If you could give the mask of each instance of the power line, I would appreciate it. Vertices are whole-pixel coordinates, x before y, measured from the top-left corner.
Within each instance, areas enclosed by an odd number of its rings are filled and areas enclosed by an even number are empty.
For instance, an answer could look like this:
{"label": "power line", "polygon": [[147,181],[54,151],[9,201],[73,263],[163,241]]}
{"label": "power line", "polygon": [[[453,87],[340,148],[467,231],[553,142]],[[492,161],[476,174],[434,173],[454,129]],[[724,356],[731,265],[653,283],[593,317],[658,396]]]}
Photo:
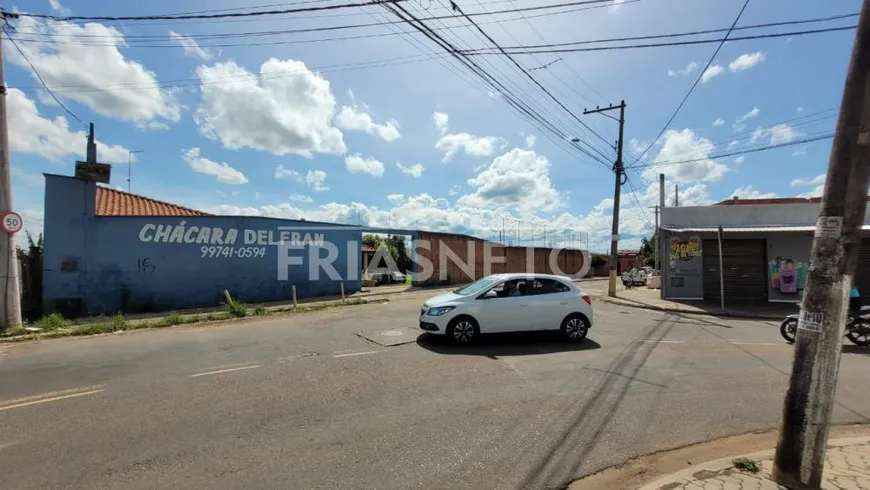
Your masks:
{"label": "power line", "polygon": [[[556,47],[603,43],[610,42],[618,42],[644,40],[661,39],[699,35],[703,35],[722,32],[727,32],[728,28],[719,28],[715,29],[711,29],[662,34],[610,38],[535,45],[511,46],[504,47],[506,50],[547,48]],[[842,14],[830,16],[796,20],[773,22],[749,25],[734,28],[733,31],[749,30],[773,27],[819,23],[845,19],[858,16],[858,12],[849,14]],[[718,42],[722,39],[712,39],[710,40],[704,40],[708,43]],[[736,40],[741,38],[730,38],[727,40]]]}
{"label": "power line", "polygon": [[11,42],[18,52],[30,67],[32,71],[44,88],[58,105],[68,114],[84,126],[87,127],[87,124],[64,105],[47,85],[36,68],[24,52],[10,35],[8,25],[4,25],[3,30],[6,35],[7,39]]}
{"label": "power line", "polygon": [[672,122],[705,74],[706,70],[710,67],[730,34],[738,22],[750,1],[746,0],[738,13],[726,35],[724,36],[711,57],[676,109],[654,139],[650,143],[634,162],[635,163],[641,159],[655,144]]}
{"label": "power line", "polygon": [[657,168],[667,166],[677,165],[700,162],[701,161],[759,152],[823,140],[833,138],[833,132],[822,134],[792,141],[783,143],[766,145],[758,147],[717,154],[709,155],[705,157],[689,159],[666,161],[636,165],[627,168],[635,169],[651,167]]}
{"label": "power line", "polygon": [[[71,16],[65,17],[47,14],[18,13],[19,16],[67,22],[72,21],[139,21],[162,20],[183,20],[252,17],[268,16],[295,13],[300,13],[379,5],[397,4],[408,0],[370,0],[362,3],[352,3],[323,6],[246,12],[204,14],[174,15],[132,16]],[[612,5],[617,0],[579,0],[571,2],[508,9],[487,13],[474,13],[469,15],[487,15],[497,13],[522,12],[545,10],[573,6],[600,4]],[[439,16],[439,18],[448,19],[456,18],[451,16]]]}
{"label": "power line", "polygon": [[[715,148],[725,144],[729,148],[744,141],[748,140],[750,144],[755,142],[754,140],[766,136],[778,126],[788,125],[789,129],[818,123],[835,116],[835,114],[827,115],[824,114],[834,112],[838,108],[835,107],[797,117],[775,122],[765,126],[760,126],[755,129],[736,133],[727,138],[716,141],[712,143]],[[658,165],[656,162],[626,166],[626,169],[638,169]],[[649,183],[639,171],[637,175]],[[708,158],[716,158],[714,157],[699,157],[698,161]],[[807,119],[800,122],[788,124],[802,119]]]}
{"label": "power line", "polygon": [[[551,123],[540,115],[536,110],[518,98],[499,81],[480,67],[476,62],[461,54],[452,44],[441,37],[428,26],[400,5],[384,5],[384,8],[391,12],[420,32],[450,54],[453,58],[457,60],[501,95],[508,104],[522,115],[531,119],[536,127],[539,125],[547,129],[547,131],[555,135],[555,139],[550,138],[550,135],[542,130],[546,137],[564,144],[569,138]],[[603,164],[597,157],[581,147],[573,147],[595,160]]]}
{"label": "power line", "polygon": [[[808,35],[851,30],[855,29],[857,25],[848,26],[776,33],[714,39],[672,42],[593,47],[587,48],[572,48],[532,49],[522,46],[510,48],[505,48],[511,55],[526,54],[544,54],[567,53],[589,52],[636,49],[696,45],[714,43],[728,41],[728,42],[737,41],[787,37]],[[493,55],[500,54],[489,48],[482,48],[477,50],[463,53],[469,55]]]}
{"label": "power line", "polygon": [[146,16],[60,16],[48,14],[17,13],[18,16],[51,20],[60,22],[81,21],[136,21],[204,19],[267,16],[285,14],[337,10],[341,9],[403,2],[408,0],[371,0],[363,3],[353,3],[283,9],[242,12],[227,12],[207,14],[158,15]]}
{"label": "power line", "polygon": [[[488,34],[471,18],[467,16],[457,4],[452,3],[454,9],[467,19],[485,37],[527,77],[552,100],[575,120],[604,142],[609,145],[609,141],[595,131],[568,108],[548,90],[530,73],[517,62],[513,57],[506,53],[504,49]],[[602,152],[587,143],[585,144],[601,155]],[[608,157],[602,154],[606,158]]]}

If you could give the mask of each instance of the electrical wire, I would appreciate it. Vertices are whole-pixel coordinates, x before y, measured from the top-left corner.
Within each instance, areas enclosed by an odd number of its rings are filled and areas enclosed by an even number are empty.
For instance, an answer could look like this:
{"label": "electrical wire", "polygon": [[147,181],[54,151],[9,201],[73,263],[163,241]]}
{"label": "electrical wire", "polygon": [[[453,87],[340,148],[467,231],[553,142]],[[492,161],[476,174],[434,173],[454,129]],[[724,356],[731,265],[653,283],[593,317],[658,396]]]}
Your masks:
{"label": "electrical wire", "polygon": [[[766,136],[778,126],[788,125],[790,129],[818,123],[832,118],[835,123],[836,115],[834,112],[838,109],[835,107],[804,115],[776,122],[766,126],[760,126],[755,129],[736,133],[725,139],[719,140],[712,143],[715,148],[725,144],[729,149],[738,144],[745,141],[752,143],[759,138]],[[628,169],[638,169],[657,164],[654,162],[646,164],[629,165],[624,168]],[[832,124],[830,128],[825,128],[826,132],[834,130]],[[700,160],[715,157],[699,157]],[[638,176],[642,176],[638,171]]]}
{"label": "electrical wire", "polygon": [[656,144],[659,139],[676,117],[696,87],[702,79],[706,71],[712,64],[727,39],[739,21],[748,5],[751,0],[746,0],[732,23],[730,28],[722,39],[711,57],[675,110],[658,134],[638,157],[633,164],[638,161]]}
{"label": "electrical wire", "polygon": [[[505,50],[510,54],[515,55],[524,54],[528,55],[537,54],[571,53],[638,49],[695,45],[736,41],[791,37],[852,30],[858,25],[847,26],[766,34],[715,39],[672,42],[593,47],[587,48],[536,49],[532,50],[521,46]],[[484,55],[496,55],[500,53],[487,48],[482,48],[476,51],[467,52],[462,54],[479,56]]]}
{"label": "electrical wire", "polygon": [[361,3],[352,3],[283,9],[241,12],[225,12],[206,14],[198,14],[198,13],[175,15],[127,16],[59,16],[51,14],[38,14],[17,12],[17,16],[51,20],[59,22],[82,21],[135,21],[203,19],[270,16],[284,14],[337,10],[341,9],[403,2],[408,0],[371,0]]}
{"label": "electrical wire", "polygon": [[[206,14],[174,15],[130,16],[69,16],[65,17],[48,14],[16,13],[21,17],[27,17],[50,20],[61,22],[80,21],[133,21],[210,19],[269,16],[293,13],[300,13],[389,4],[397,4],[408,0],[371,0],[361,3],[351,3],[314,7],[307,7],[287,9],[246,12]],[[580,0],[571,2],[566,2],[555,4],[540,5],[490,12],[493,13],[526,12],[544,10],[573,6],[601,4],[611,5],[619,0]],[[453,16],[442,16],[442,18],[456,18]],[[483,13],[477,13],[473,15],[488,15]]]}
{"label": "electrical wire", "polygon": [[9,29],[8,25],[4,25],[3,30],[6,35],[7,39],[11,42],[18,52],[30,67],[33,73],[52,98],[66,113],[87,128],[87,124],[67,107],[66,105],[62,103],[54,93],[47,85],[37,69],[36,68],[22,49],[18,45],[9,33]]}
{"label": "electrical wire", "polygon": [[[699,35],[703,35],[722,32],[727,32],[729,28],[719,28],[715,29],[711,29],[662,34],[608,38],[536,45],[510,46],[505,47],[506,50],[517,49],[530,49],[592,44],[615,42],[661,39]],[[860,13],[856,13],[844,14],[822,17],[796,20],[773,22],[749,25],[734,28],[733,31],[739,31],[791,25],[797,25],[827,22],[855,17]],[[721,39],[705,40],[709,43],[718,42],[722,40]],[[739,38],[730,38],[727,40],[737,39]]]}
{"label": "electrical wire", "polygon": [[834,134],[833,131],[821,134],[778,144],[772,144],[751,148],[729,152],[709,155],[705,157],[680,160],[675,160],[651,163],[643,164],[630,167],[636,169],[650,167],[658,168],[661,167],[700,162],[701,161],[759,152],[764,151],[824,140],[833,138]]}
{"label": "electrical wire", "polygon": [[[456,47],[431,30],[426,24],[409,12],[401,5],[383,5],[383,7],[410,25],[447,52],[469,70],[497,92],[505,102],[522,116],[528,118],[536,127],[546,128],[546,132],[541,128],[542,134],[556,144],[560,142],[564,144],[569,138],[550,122],[544,118],[533,108],[521,100],[501,82],[485,71],[474,61],[460,54]],[[606,163],[599,160],[597,156],[580,147],[573,147],[599,163]]]}
{"label": "electrical wire", "polygon": [[[548,90],[530,73],[523,67],[511,56],[506,53],[504,49],[471,18],[467,16],[457,4],[452,3],[454,9],[460,13],[465,18],[504,55],[526,76],[553,101],[576,121],[604,142],[609,145],[609,141],[595,131],[568,108]],[[601,152],[588,143],[584,142],[595,151],[601,155]],[[606,158],[608,157],[602,154]]]}
{"label": "electrical wire", "polygon": [[651,227],[655,227],[652,222],[646,212],[637,195],[638,192],[634,185],[628,176],[626,173],[626,182],[631,189],[631,195],[633,199],[637,205],[637,209],[639,210],[639,214],[642,215],[643,220]]}

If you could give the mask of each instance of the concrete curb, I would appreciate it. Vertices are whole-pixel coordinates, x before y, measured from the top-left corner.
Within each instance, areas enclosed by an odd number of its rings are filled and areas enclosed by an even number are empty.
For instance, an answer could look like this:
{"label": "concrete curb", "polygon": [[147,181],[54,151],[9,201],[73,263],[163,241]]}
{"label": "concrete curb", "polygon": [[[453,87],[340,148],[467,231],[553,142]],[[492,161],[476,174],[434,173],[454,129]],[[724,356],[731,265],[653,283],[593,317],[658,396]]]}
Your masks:
{"label": "concrete curb", "polygon": [[732,311],[697,311],[685,310],[677,308],[662,307],[641,303],[637,303],[622,301],[615,301],[605,296],[599,296],[598,299],[604,302],[620,306],[656,311],[694,315],[699,315],[732,318],[754,319],[773,320],[782,320],[786,315],[758,314],[747,313]]}
{"label": "concrete curb", "polygon": [[[744,457],[758,461],[772,459],[775,453],[775,449],[771,449],[749,454],[741,455],[740,454],[692,466],[688,468],[666,476],[640,487],[638,490],[658,490],[669,484],[673,484],[686,480],[690,481],[695,480],[694,474],[704,471],[718,472],[733,468],[733,459],[740,457]],[[843,438],[828,441],[828,448],[835,447],[839,447],[870,443],[870,437],[862,437]]]}

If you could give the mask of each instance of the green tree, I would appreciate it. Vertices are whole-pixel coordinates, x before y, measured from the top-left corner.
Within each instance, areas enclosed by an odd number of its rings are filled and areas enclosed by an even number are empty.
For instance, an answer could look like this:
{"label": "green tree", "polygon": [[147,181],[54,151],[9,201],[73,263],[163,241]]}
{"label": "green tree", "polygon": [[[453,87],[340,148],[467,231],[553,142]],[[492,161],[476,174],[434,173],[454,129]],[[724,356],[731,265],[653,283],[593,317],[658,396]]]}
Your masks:
{"label": "green tree", "polygon": [[640,252],[644,259],[644,264],[648,266],[655,266],[655,253],[656,241],[654,236],[650,239],[642,238],[641,243],[641,247]]}
{"label": "green tree", "polygon": [[[382,246],[386,248],[391,257],[398,267],[400,272],[405,272],[411,270],[411,262],[404,236],[400,235],[391,235],[385,238],[377,235],[363,235],[363,243],[376,249],[380,250]],[[387,264],[382,260],[380,264],[370,264],[374,268],[386,268]]]}

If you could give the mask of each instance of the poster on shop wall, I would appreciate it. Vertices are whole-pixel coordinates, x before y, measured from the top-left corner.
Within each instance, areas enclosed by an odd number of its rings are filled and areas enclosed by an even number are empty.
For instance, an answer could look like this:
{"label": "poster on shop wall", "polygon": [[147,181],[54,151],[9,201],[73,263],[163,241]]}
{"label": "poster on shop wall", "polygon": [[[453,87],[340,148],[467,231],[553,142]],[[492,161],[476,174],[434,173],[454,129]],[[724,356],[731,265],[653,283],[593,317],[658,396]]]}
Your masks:
{"label": "poster on shop wall", "polygon": [[770,286],[769,297],[770,301],[781,301],[798,302],[805,285],[807,276],[808,266],[807,262],[791,256],[781,255],[775,257],[768,262]]}

